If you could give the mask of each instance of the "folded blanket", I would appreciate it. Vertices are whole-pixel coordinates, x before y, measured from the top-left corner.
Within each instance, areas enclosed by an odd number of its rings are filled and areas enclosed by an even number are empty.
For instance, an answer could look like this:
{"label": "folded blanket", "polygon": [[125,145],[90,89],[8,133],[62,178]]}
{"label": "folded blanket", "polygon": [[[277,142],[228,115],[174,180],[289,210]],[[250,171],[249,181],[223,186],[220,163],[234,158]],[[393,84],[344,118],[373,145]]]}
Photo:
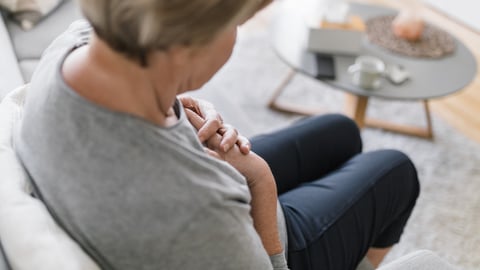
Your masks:
{"label": "folded blanket", "polygon": [[28,85],[16,89],[5,97],[0,104],[0,238],[5,252],[11,265],[14,270],[50,270],[54,269],[71,270],[96,270],[100,269],[69,236],[58,226],[41,201],[31,196],[31,189],[25,172],[14,151],[13,142],[13,131],[18,127],[21,120],[23,105]]}

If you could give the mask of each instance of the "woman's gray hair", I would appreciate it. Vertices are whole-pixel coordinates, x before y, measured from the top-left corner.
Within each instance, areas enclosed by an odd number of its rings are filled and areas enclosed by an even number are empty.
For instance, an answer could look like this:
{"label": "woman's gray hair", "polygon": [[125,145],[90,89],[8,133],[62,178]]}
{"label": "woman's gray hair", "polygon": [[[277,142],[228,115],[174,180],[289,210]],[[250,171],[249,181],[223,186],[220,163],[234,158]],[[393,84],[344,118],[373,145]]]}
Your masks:
{"label": "woman's gray hair", "polygon": [[175,45],[200,46],[209,42],[220,32],[230,26],[238,24],[252,15],[269,0],[78,0],[83,13],[94,29],[97,35],[113,49],[135,59],[139,59],[142,64],[146,64],[146,55],[150,52],[157,50],[165,50]]}

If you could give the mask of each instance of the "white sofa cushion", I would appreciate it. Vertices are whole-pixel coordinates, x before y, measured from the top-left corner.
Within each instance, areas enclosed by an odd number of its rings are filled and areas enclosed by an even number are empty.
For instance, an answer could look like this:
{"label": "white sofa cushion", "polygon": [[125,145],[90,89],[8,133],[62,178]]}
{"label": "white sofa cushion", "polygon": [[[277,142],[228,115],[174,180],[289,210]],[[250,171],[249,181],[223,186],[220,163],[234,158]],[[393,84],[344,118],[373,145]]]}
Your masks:
{"label": "white sofa cushion", "polygon": [[0,231],[0,237],[4,250],[13,269],[18,270],[50,270],[54,269],[71,270],[96,270],[100,269],[68,235],[58,226],[41,201],[31,196],[31,189],[25,172],[14,151],[12,140],[13,130],[18,127],[22,114],[22,108],[28,86],[22,86],[7,95],[0,104]]}

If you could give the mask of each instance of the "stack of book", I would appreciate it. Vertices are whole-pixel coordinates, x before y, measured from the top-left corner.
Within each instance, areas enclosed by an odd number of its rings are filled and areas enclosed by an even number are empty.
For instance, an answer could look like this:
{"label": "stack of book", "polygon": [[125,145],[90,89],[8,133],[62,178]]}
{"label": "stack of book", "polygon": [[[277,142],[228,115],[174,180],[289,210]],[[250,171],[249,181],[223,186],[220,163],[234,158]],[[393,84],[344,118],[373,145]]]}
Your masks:
{"label": "stack of book", "polygon": [[324,16],[318,21],[309,23],[307,49],[313,52],[324,54],[357,55],[360,53],[362,41],[365,31],[365,25],[362,19],[358,16],[346,13],[345,9],[341,9],[345,14],[341,14],[338,16],[332,16],[332,14],[336,14],[331,10],[327,10],[327,14],[331,16]]}

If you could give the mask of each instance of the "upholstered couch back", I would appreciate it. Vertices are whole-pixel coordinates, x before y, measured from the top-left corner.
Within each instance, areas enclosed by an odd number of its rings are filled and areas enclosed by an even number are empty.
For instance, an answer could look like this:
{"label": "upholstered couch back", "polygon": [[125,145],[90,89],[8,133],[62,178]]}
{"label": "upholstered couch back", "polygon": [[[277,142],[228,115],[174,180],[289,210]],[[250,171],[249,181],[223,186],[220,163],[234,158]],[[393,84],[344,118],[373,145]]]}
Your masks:
{"label": "upholstered couch back", "polygon": [[43,52],[54,39],[68,27],[70,23],[82,17],[73,0],[65,0],[51,13],[31,29],[26,31],[21,28],[17,23],[9,19],[6,14],[2,14],[2,20],[0,20],[0,60],[0,99],[7,93],[22,84],[29,82],[36,66]]}

